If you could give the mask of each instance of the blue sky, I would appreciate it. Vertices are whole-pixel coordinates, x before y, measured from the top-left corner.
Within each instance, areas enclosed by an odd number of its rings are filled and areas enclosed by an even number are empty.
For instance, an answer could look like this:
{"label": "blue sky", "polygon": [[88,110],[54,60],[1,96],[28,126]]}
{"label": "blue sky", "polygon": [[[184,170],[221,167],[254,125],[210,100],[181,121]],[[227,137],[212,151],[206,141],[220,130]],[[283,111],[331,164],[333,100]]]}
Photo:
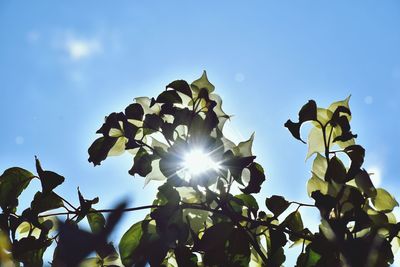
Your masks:
{"label": "blue sky", "polygon": [[[76,188],[78,184],[87,198],[100,195],[100,207],[108,207],[128,196],[134,206],[149,203],[154,196],[157,184],[151,184],[143,189],[143,179],[131,177],[127,172],[131,164],[129,155],[109,159],[96,169],[87,162],[87,149],[95,137],[95,133],[106,114],[124,109],[135,97],[156,95],[171,81],[177,79],[195,80],[205,70],[224,101],[225,112],[236,115],[229,126],[230,134],[239,139],[247,139],[252,132],[256,132],[254,150],[266,171],[268,178],[260,195],[260,201],[272,194],[282,194],[293,200],[308,201],[305,184],[310,175],[310,162],[304,162],[307,147],[293,139],[282,124],[289,118],[295,119],[301,106],[310,99],[315,99],[319,105],[326,106],[351,94],[350,105],[353,113],[352,130],[359,135],[358,142],[367,149],[366,167],[378,174],[381,186],[388,188],[396,196],[400,196],[399,158],[400,110],[400,2],[396,1],[303,1],[124,1],[112,2],[86,1],[66,1],[62,3],[51,1],[24,2],[20,1],[0,1],[0,116],[1,126],[0,171],[12,166],[20,166],[34,171],[34,155],[38,155],[44,167],[64,175],[68,179],[57,191],[77,202]],[[143,217],[144,213],[126,215],[124,225]],[[36,190],[35,185],[23,195],[27,200]],[[319,218],[311,212],[308,219],[311,223]]]}

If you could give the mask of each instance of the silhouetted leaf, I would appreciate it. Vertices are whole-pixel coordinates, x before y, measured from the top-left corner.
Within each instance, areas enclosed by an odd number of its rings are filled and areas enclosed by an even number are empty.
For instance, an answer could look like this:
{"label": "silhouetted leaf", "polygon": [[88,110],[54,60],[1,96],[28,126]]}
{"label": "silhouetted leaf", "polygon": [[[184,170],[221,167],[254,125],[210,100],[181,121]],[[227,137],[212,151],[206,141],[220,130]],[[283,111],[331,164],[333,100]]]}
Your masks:
{"label": "silhouetted leaf", "polygon": [[372,182],[368,173],[368,172],[363,169],[355,176],[355,181],[357,185],[367,196],[372,197],[372,198],[376,196],[377,192],[377,191],[372,183]]}
{"label": "silhouetted leaf", "polygon": [[64,206],[62,199],[56,194],[52,192],[47,193],[37,192],[34,197],[33,201],[31,203],[31,209],[39,213],[50,210],[59,208]]}
{"label": "silhouetted leaf", "polygon": [[284,126],[288,128],[292,135],[297,139],[305,143],[301,138],[300,135],[300,128],[302,124],[303,123],[307,121],[312,121],[317,119],[317,108],[316,104],[314,100],[309,100],[309,102],[302,107],[299,113],[299,122],[295,123],[290,120],[287,121]]}
{"label": "silhouetted leaf", "polygon": [[129,171],[129,174],[132,175],[138,174],[143,177],[144,177],[149,174],[152,170],[152,165],[151,165],[153,158],[143,147],[141,147],[134,157],[134,163],[132,167]]}
{"label": "silhouetted leaf", "polygon": [[340,159],[335,156],[329,160],[329,162],[328,167],[326,172],[325,179],[327,181],[334,181],[338,183],[345,183],[346,181],[346,169],[342,162],[341,163]]}
{"label": "silhouetted leaf", "polygon": [[96,139],[93,143],[88,150],[89,156],[89,157],[88,161],[93,163],[95,165],[93,166],[100,165],[101,161],[102,161],[107,158],[108,153],[115,144],[117,142],[118,138],[108,137],[101,137],[97,139]]}
{"label": "silhouetted leaf", "polygon": [[62,176],[54,172],[50,171],[44,171],[41,166],[40,162],[36,156],[35,158],[36,163],[36,167],[42,186],[42,191],[44,194],[48,193],[54,189],[56,187],[64,182],[65,178]]}
{"label": "silhouetted leaf", "polygon": [[253,162],[246,168],[250,170],[250,180],[246,188],[240,190],[244,193],[247,194],[256,193],[260,192],[261,188],[261,184],[265,181],[265,176],[264,171],[261,165],[257,163]]}
{"label": "silhouetted leaf", "polygon": [[290,204],[285,198],[281,196],[274,195],[269,198],[266,198],[265,203],[268,209],[273,213],[275,217],[277,217],[281,214],[288,208]]}
{"label": "silhouetted leaf", "polygon": [[192,97],[192,92],[189,85],[186,81],[182,80],[176,80],[166,86],[166,88],[170,88],[175,89],[175,90],[184,94],[190,97]]}
{"label": "silhouetted leaf", "polygon": [[125,110],[125,114],[127,118],[127,119],[142,120],[143,118],[144,112],[143,108],[140,104],[136,103],[129,105]]}
{"label": "silhouetted leaf", "polygon": [[174,252],[178,266],[193,267],[197,267],[198,265],[197,266],[198,259],[197,261],[197,256],[191,252],[189,248],[185,246],[177,246],[174,250]]}
{"label": "silhouetted leaf", "polygon": [[181,98],[176,91],[172,90],[168,90],[163,92],[157,97],[156,101],[159,103],[182,103],[182,99]]}

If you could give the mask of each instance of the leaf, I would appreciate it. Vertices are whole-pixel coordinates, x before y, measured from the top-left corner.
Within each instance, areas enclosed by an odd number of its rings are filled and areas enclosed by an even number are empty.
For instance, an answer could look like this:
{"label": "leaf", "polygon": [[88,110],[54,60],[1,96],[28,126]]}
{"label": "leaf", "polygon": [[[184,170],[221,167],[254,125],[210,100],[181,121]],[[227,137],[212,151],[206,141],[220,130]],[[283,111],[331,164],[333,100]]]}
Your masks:
{"label": "leaf", "polygon": [[32,173],[24,169],[18,167],[14,167],[6,170],[4,172],[0,177],[0,205],[3,211],[9,209],[11,210],[17,207],[18,203],[18,198],[22,192],[28,185],[34,176]]}
{"label": "leaf", "polygon": [[192,97],[192,92],[189,85],[186,81],[182,80],[176,80],[166,86],[166,88],[171,88],[190,97]]}
{"label": "leaf", "polygon": [[45,194],[50,192],[56,187],[64,182],[65,178],[62,176],[54,172],[50,171],[44,171],[41,166],[39,159],[35,157],[36,164],[36,168],[41,182],[42,188],[42,192]]}
{"label": "leaf", "polygon": [[274,195],[269,198],[266,198],[265,203],[268,209],[273,213],[275,217],[277,217],[281,214],[288,208],[290,204],[284,197],[276,195]]}
{"label": "leaf", "polygon": [[284,126],[288,128],[288,129],[295,138],[305,143],[301,138],[300,133],[300,128],[303,123],[307,121],[313,121],[317,119],[317,108],[316,104],[314,100],[309,100],[308,103],[303,106],[299,112],[299,122],[295,123],[290,120],[287,121]]}
{"label": "leaf", "polygon": [[140,104],[136,103],[134,103],[125,108],[125,114],[128,120],[129,119],[138,120],[142,120],[143,118],[144,112],[143,108]]}
{"label": "leaf", "polygon": [[141,147],[137,153],[134,158],[134,163],[132,167],[129,171],[129,174],[133,176],[136,174],[138,174],[143,177],[144,177],[149,174],[152,170],[152,161],[153,159],[151,155],[142,147]]}
{"label": "leaf", "polygon": [[260,192],[261,188],[261,184],[265,181],[265,176],[264,171],[261,165],[255,162],[253,162],[247,167],[250,171],[250,180],[248,184],[244,189],[240,189],[243,193],[247,194],[256,193]]}
{"label": "leaf", "polygon": [[47,193],[37,192],[34,197],[33,201],[31,203],[31,209],[38,213],[38,214],[43,212],[46,211],[56,209],[64,206],[64,204],[62,200],[58,195],[53,192],[51,192]]}
{"label": "leaf", "polygon": [[[325,150],[325,146],[324,144],[322,131],[320,128],[314,127],[310,130],[308,137],[308,150],[307,154],[306,159],[310,158],[314,153],[323,153]],[[327,131],[331,129],[331,126],[327,126]]]}
{"label": "leaf", "polygon": [[214,225],[207,229],[206,230],[201,238],[197,248],[196,249],[203,251],[207,251],[215,249],[216,247],[223,246],[228,239],[231,234],[233,227],[232,223],[228,222],[221,222],[219,223]]}
{"label": "leaf", "polygon": [[105,220],[104,216],[99,212],[92,208],[88,214],[86,215],[90,227],[93,234],[98,234],[104,230],[106,221]]}
{"label": "leaf", "polygon": [[298,258],[296,263],[296,267],[311,267],[316,266],[316,265],[321,257],[322,256],[311,249],[307,248],[305,253],[301,253]]}
{"label": "leaf", "polygon": [[379,188],[377,189],[376,190],[376,194],[377,195],[372,198],[372,202],[377,211],[389,212],[391,211],[395,208],[393,207],[399,206],[398,202],[395,199],[391,194],[384,189],[383,188]]}
{"label": "leaf", "polygon": [[295,232],[301,232],[304,228],[302,220],[301,215],[298,211],[294,211],[288,215],[282,223],[282,225]]}
{"label": "leaf", "polygon": [[95,165],[93,166],[100,165],[101,161],[105,160],[107,157],[108,153],[115,144],[117,142],[118,138],[108,137],[101,137],[97,139],[93,142],[93,144],[88,148],[89,157],[88,161],[93,163]]}
{"label": "leaf", "polygon": [[254,212],[257,212],[259,208],[258,204],[256,200],[252,195],[245,194],[241,194],[239,195],[235,195],[235,198],[240,200],[242,201],[244,206],[248,208],[250,210]]}
{"label": "leaf", "polygon": [[364,169],[362,169],[355,177],[355,181],[357,186],[368,196],[372,198],[373,198],[377,195],[377,191],[374,186],[367,171]]}
{"label": "leaf", "polygon": [[337,183],[342,184],[346,182],[346,169],[345,167],[338,157],[335,156],[330,159],[328,167],[326,172],[325,179],[326,181],[331,182],[329,181],[334,181]]}
{"label": "leaf", "polygon": [[184,246],[177,246],[174,251],[174,252],[178,266],[192,267],[196,267],[198,266],[197,263],[198,262],[197,257],[194,253],[192,253],[188,247]]}
{"label": "leaf", "polygon": [[247,141],[241,142],[235,147],[231,149],[234,155],[240,157],[248,157],[253,156],[252,151],[252,147],[254,138],[254,134],[253,132],[251,136]]}
{"label": "leaf", "polygon": [[203,72],[202,76],[198,79],[192,82],[191,86],[196,93],[199,93],[200,90],[204,88],[210,93],[214,91],[215,88],[213,84],[210,83],[207,77],[206,71],[203,71]]}
{"label": "leaf", "polygon": [[328,164],[326,158],[324,157],[319,153],[317,153],[317,155],[315,158],[313,162],[312,169],[312,173],[317,177],[323,180],[324,180],[325,175],[328,167]]}
{"label": "leaf", "polygon": [[227,248],[228,256],[228,262],[229,262],[228,266],[248,266],[250,259],[250,253],[249,238],[244,230],[240,228],[234,228],[229,238],[229,243]]}
{"label": "leaf", "polygon": [[327,194],[328,192],[328,183],[325,181],[319,178],[314,174],[313,174],[311,178],[308,180],[307,185],[307,192],[310,197],[314,191],[319,191],[324,194]]}
{"label": "leaf", "polygon": [[173,104],[178,103],[182,103],[182,99],[181,98],[175,90],[168,90],[163,92],[157,97],[156,102],[161,103],[169,103]]}

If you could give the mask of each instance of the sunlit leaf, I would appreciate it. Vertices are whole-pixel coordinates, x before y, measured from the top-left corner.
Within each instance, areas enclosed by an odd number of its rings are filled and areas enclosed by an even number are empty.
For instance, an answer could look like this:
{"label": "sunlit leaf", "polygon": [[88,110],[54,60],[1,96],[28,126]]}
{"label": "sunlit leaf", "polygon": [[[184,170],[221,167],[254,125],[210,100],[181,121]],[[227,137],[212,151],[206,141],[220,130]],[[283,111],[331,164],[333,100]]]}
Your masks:
{"label": "sunlit leaf", "polygon": [[375,208],[379,211],[384,211],[386,212],[391,211],[395,208],[393,207],[399,206],[398,202],[395,199],[391,194],[384,189],[383,188],[380,188],[376,189],[376,195],[372,198],[372,202]]}
{"label": "sunlit leaf", "polygon": [[104,230],[105,226],[105,222],[106,222],[104,217],[100,212],[96,212],[96,210],[92,209],[91,209],[87,216],[86,216],[89,223],[89,225],[93,234],[98,234]]}
{"label": "sunlit leaf", "polygon": [[199,93],[200,90],[204,88],[210,93],[214,91],[215,88],[213,84],[210,83],[207,77],[206,71],[204,71],[201,77],[198,79],[192,82],[191,86],[193,90],[197,93]]}
{"label": "sunlit leaf", "polygon": [[24,169],[18,167],[14,167],[6,170],[4,172],[0,177],[0,205],[3,210],[7,209],[11,209],[15,208],[18,204],[18,197],[22,192],[28,185],[34,176],[32,173]]}

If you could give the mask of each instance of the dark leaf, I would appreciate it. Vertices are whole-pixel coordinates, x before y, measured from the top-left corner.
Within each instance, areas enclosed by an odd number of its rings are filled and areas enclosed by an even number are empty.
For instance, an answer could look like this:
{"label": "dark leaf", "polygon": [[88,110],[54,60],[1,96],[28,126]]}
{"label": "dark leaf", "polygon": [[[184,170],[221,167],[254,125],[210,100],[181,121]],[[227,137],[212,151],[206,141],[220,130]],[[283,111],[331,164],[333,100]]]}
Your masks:
{"label": "dark leaf", "polygon": [[166,86],[166,88],[170,88],[175,89],[175,90],[184,94],[190,97],[192,97],[192,92],[189,85],[186,81],[182,80],[176,80]]}
{"label": "dark leaf", "polygon": [[33,201],[31,203],[31,209],[38,213],[38,214],[42,212],[50,210],[59,208],[64,206],[62,199],[56,194],[52,192],[47,193],[37,192],[34,197]]}
{"label": "dark leaf", "polygon": [[363,193],[372,198],[376,196],[377,192],[373,184],[367,171],[363,169],[355,176],[355,181],[357,185],[363,192]]}
{"label": "dark leaf", "polygon": [[196,267],[198,266],[197,263],[198,262],[197,257],[194,253],[192,253],[188,247],[184,246],[180,245],[182,246],[177,246],[174,250],[175,257],[177,262],[178,266],[192,267]]}
{"label": "dark leaf", "polygon": [[140,104],[136,103],[129,105],[125,110],[125,114],[127,119],[142,120],[143,118],[144,112],[143,108]]}
{"label": "dark leaf", "polygon": [[334,181],[337,183],[342,184],[346,182],[346,169],[340,159],[335,156],[329,160],[329,162],[325,176],[325,180],[328,181]]}
{"label": "dark leaf", "polygon": [[62,176],[54,172],[50,171],[44,171],[41,166],[39,159],[35,157],[36,164],[36,168],[41,182],[42,188],[42,192],[45,194],[50,192],[56,187],[64,182],[65,178]]}
{"label": "dark leaf", "polygon": [[157,97],[156,102],[159,103],[182,103],[182,99],[181,98],[175,90],[168,90],[163,92]]}
{"label": "dark leaf", "polygon": [[265,176],[264,171],[261,165],[257,163],[253,162],[247,167],[250,171],[250,180],[246,188],[240,190],[245,194],[256,193],[260,192],[261,188],[261,184],[265,181]]}
{"label": "dark leaf", "polygon": [[163,123],[163,121],[158,115],[154,114],[146,114],[145,117],[144,121],[144,125],[143,126],[145,127],[156,131],[159,130]]}
{"label": "dark leaf", "polygon": [[277,217],[281,214],[288,208],[290,204],[285,198],[281,196],[274,195],[269,198],[266,198],[265,203],[268,209],[273,213],[275,217]]}
{"label": "dark leaf", "polygon": [[110,137],[101,137],[97,139],[96,139],[93,143],[88,150],[89,156],[89,157],[88,161],[93,163],[95,165],[93,166],[100,165],[101,161],[102,161],[107,158],[108,153],[115,144],[117,142],[118,138]]}
{"label": "dark leaf", "polygon": [[134,157],[134,163],[132,167],[129,171],[129,174],[133,176],[133,175],[138,174],[143,177],[144,177],[152,171],[152,167],[151,164],[153,160],[153,156],[149,154],[148,153],[143,147],[141,147]]}
{"label": "dark leaf", "polygon": [[309,100],[309,102],[302,107],[299,113],[299,122],[295,123],[290,120],[287,121],[284,125],[291,133],[295,138],[305,143],[305,141],[301,139],[300,132],[300,128],[302,124],[303,123],[307,121],[312,121],[317,119],[317,108],[316,104],[314,100]]}

